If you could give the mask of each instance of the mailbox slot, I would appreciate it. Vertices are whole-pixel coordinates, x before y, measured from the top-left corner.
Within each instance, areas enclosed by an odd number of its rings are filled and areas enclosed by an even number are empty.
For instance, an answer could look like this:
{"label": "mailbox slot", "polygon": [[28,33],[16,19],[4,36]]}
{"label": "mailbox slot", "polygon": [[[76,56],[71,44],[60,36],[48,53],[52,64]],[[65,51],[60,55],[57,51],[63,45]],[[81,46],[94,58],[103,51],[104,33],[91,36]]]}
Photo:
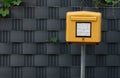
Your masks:
{"label": "mailbox slot", "polygon": [[79,21],[77,20],[82,21],[96,21],[97,20],[96,17],[83,17],[77,16],[79,17],[75,16],[71,16],[71,20],[75,21]]}

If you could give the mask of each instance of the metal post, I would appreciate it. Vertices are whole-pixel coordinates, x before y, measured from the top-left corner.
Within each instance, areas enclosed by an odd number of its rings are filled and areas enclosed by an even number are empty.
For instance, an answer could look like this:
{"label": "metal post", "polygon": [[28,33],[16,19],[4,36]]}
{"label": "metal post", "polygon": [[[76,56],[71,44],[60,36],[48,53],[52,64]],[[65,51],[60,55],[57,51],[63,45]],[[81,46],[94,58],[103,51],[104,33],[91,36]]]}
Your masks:
{"label": "metal post", "polygon": [[81,46],[81,78],[85,78],[85,44],[84,44],[82,45]]}

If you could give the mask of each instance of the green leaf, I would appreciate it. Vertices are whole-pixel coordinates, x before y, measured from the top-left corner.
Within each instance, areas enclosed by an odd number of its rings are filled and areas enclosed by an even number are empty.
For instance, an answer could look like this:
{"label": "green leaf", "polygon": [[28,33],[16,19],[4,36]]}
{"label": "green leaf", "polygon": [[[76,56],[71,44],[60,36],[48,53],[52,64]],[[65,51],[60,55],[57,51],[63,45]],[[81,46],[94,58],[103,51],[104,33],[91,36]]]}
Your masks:
{"label": "green leaf", "polygon": [[105,0],[107,3],[111,3],[113,0]]}
{"label": "green leaf", "polygon": [[4,17],[8,15],[9,13],[9,9],[7,8],[5,9],[1,8],[0,10],[0,14]]}
{"label": "green leaf", "polygon": [[13,5],[19,5],[23,2],[20,0],[2,0],[4,7],[5,8],[0,7],[0,14],[4,17],[8,15],[9,13],[9,7],[11,7]]}
{"label": "green leaf", "polygon": [[120,2],[120,0],[116,0],[118,1],[112,1],[113,4],[118,4],[116,3]]}
{"label": "green leaf", "polygon": [[0,14],[2,14],[3,10],[3,8],[0,8]]}
{"label": "green leaf", "polygon": [[9,0],[2,0],[4,4],[6,7],[10,7],[11,5],[11,1]]}
{"label": "green leaf", "polygon": [[17,6],[21,4],[22,1],[20,0],[14,0],[16,1],[12,1],[13,5],[17,5]]}

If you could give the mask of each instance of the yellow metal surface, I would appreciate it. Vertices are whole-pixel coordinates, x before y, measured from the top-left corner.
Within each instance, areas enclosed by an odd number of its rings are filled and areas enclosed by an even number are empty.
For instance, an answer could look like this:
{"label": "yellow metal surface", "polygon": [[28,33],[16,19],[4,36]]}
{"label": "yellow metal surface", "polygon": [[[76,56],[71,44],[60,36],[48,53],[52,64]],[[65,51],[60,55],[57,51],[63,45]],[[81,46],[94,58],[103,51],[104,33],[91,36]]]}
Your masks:
{"label": "yellow metal surface", "polygon": [[[97,12],[83,11],[78,11],[76,12],[68,12],[66,16],[66,41],[69,42],[86,43],[99,43],[101,40],[101,13]],[[76,23],[78,22],[89,23],[87,22],[91,23],[91,37],[77,37],[76,34]]]}

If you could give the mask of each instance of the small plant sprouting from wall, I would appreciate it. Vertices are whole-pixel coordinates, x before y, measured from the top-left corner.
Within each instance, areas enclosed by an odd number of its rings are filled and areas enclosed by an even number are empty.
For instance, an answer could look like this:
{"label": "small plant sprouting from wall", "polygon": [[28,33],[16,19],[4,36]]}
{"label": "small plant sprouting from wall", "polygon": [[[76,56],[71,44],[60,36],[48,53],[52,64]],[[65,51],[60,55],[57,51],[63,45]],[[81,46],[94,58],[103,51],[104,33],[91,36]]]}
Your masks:
{"label": "small plant sprouting from wall", "polygon": [[0,1],[0,15],[2,15],[4,17],[8,15],[9,15],[10,11],[10,7],[13,6],[19,6],[20,5],[22,1],[20,0],[4,0]]}
{"label": "small plant sprouting from wall", "polygon": [[60,41],[55,37],[50,38],[49,40],[45,40],[47,41],[45,42],[56,43]]}
{"label": "small plant sprouting from wall", "polygon": [[57,43],[58,41],[59,40],[55,37],[54,37],[49,40],[49,41],[53,43]]}

